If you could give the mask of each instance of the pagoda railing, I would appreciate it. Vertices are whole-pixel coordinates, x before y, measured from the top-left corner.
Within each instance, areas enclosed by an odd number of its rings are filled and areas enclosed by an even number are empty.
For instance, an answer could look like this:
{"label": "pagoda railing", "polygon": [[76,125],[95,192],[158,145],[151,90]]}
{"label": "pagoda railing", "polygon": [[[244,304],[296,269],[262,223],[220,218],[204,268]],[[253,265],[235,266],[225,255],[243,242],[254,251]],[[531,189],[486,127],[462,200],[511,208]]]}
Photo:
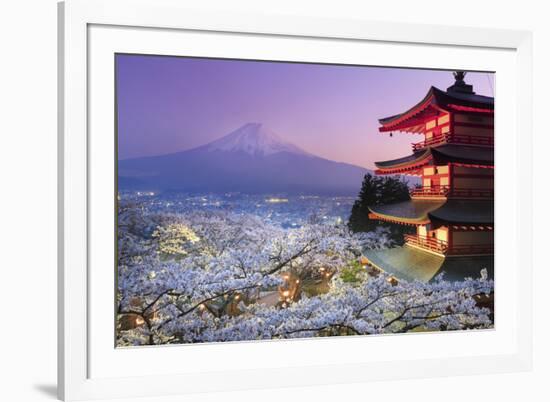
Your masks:
{"label": "pagoda railing", "polygon": [[427,187],[416,187],[410,190],[411,197],[446,197],[449,193],[450,189],[449,186],[431,186]]}
{"label": "pagoda railing", "polygon": [[404,238],[406,243],[415,246],[422,248],[439,253],[446,253],[448,246],[447,242],[439,239],[425,236],[410,234],[405,234]]}
{"label": "pagoda railing", "polygon": [[436,238],[412,234],[406,234],[404,237],[407,244],[442,254],[449,255],[457,255],[494,254],[494,244],[482,244],[460,245],[449,245],[446,241],[440,240]]}
{"label": "pagoda railing", "polygon": [[428,187],[416,187],[410,190],[410,196],[414,198],[438,198],[442,197],[453,198],[473,198],[490,199],[494,198],[494,190],[485,188],[452,188],[448,186],[430,186]]}
{"label": "pagoda railing", "polygon": [[494,137],[466,135],[461,134],[445,133],[446,134],[435,135],[430,138],[420,142],[412,144],[413,151],[417,151],[425,148],[431,146],[435,146],[447,143],[466,145],[489,146],[494,146]]}
{"label": "pagoda railing", "polygon": [[487,255],[494,254],[494,244],[473,244],[469,245],[454,245],[449,247],[446,253],[448,255],[473,255],[478,254]]}
{"label": "pagoda railing", "polygon": [[494,189],[470,188],[452,188],[447,195],[448,197],[463,198],[483,198],[490,199],[494,198]]}

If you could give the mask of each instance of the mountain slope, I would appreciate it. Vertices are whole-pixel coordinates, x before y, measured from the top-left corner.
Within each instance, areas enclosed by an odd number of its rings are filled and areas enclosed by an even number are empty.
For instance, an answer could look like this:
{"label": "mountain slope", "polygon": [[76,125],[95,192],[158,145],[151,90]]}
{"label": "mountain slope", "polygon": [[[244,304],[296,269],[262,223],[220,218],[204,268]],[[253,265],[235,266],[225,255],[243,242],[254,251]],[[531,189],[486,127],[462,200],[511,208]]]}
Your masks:
{"label": "mountain slope", "polygon": [[307,155],[309,154],[298,147],[283,140],[275,133],[260,123],[249,123],[225,136],[206,145],[206,149],[210,151],[228,151],[232,152],[241,151],[253,155],[263,156],[275,154],[281,152],[286,152]]}
{"label": "mountain slope", "polygon": [[312,155],[294,145],[284,141],[271,131],[260,124],[250,123],[209,144],[186,151],[160,156],[140,158],[119,161],[119,185],[121,189],[137,189],[162,191],[169,190],[192,192],[220,192],[315,194],[357,195],[363,177],[369,170],[354,165],[332,161]]}

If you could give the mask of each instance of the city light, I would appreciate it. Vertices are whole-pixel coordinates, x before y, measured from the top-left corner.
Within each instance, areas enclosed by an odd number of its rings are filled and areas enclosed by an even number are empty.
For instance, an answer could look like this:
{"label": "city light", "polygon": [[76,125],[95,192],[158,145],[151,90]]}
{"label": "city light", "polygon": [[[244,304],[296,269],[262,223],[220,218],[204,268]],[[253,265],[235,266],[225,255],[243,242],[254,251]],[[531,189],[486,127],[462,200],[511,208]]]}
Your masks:
{"label": "city light", "polygon": [[290,201],[286,198],[279,198],[273,197],[265,200],[266,203],[286,203]]}

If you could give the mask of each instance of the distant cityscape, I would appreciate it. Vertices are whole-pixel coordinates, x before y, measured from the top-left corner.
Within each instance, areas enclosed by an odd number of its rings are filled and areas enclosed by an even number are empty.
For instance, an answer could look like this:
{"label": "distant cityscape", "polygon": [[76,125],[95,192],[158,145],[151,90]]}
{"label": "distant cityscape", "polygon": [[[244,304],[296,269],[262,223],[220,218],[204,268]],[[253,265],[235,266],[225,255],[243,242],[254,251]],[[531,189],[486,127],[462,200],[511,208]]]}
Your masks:
{"label": "distant cityscape", "polygon": [[167,192],[158,194],[150,191],[124,191],[119,194],[120,200],[138,203],[148,213],[164,213],[183,214],[199,210],[211,212],[216,211],[228,212],[243,216],[249,214],[259,217],[267,223],[281,227],[285,229],[300,228],[305,224],[313,221],[339,225],[347,222],[351,209],[356,197],[346,196],[289,195],[273,194],[246,194],[236,193],[214,194],[192,194],[177,192]]}

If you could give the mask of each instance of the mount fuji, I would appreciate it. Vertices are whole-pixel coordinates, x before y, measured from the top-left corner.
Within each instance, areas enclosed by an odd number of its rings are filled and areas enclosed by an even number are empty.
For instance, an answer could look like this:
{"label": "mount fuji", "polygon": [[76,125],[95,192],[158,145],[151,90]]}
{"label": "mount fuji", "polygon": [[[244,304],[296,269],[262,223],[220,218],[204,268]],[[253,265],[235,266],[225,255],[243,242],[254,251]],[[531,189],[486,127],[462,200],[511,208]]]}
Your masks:
{"label": "mount fuji", "polygon": [[332,161],[309,153],[295,145],[285,141],[268,128],[259,123],[249,123],[212,142],[189,150],[158,156],[120,160],[118,165],[120,189],[165,191],[204,192],[218,193],[235,192],[254,194],[272,194],[276,193],[334,195],[356,195],[360,188],[363,177],[369,170],[354,165]]}

